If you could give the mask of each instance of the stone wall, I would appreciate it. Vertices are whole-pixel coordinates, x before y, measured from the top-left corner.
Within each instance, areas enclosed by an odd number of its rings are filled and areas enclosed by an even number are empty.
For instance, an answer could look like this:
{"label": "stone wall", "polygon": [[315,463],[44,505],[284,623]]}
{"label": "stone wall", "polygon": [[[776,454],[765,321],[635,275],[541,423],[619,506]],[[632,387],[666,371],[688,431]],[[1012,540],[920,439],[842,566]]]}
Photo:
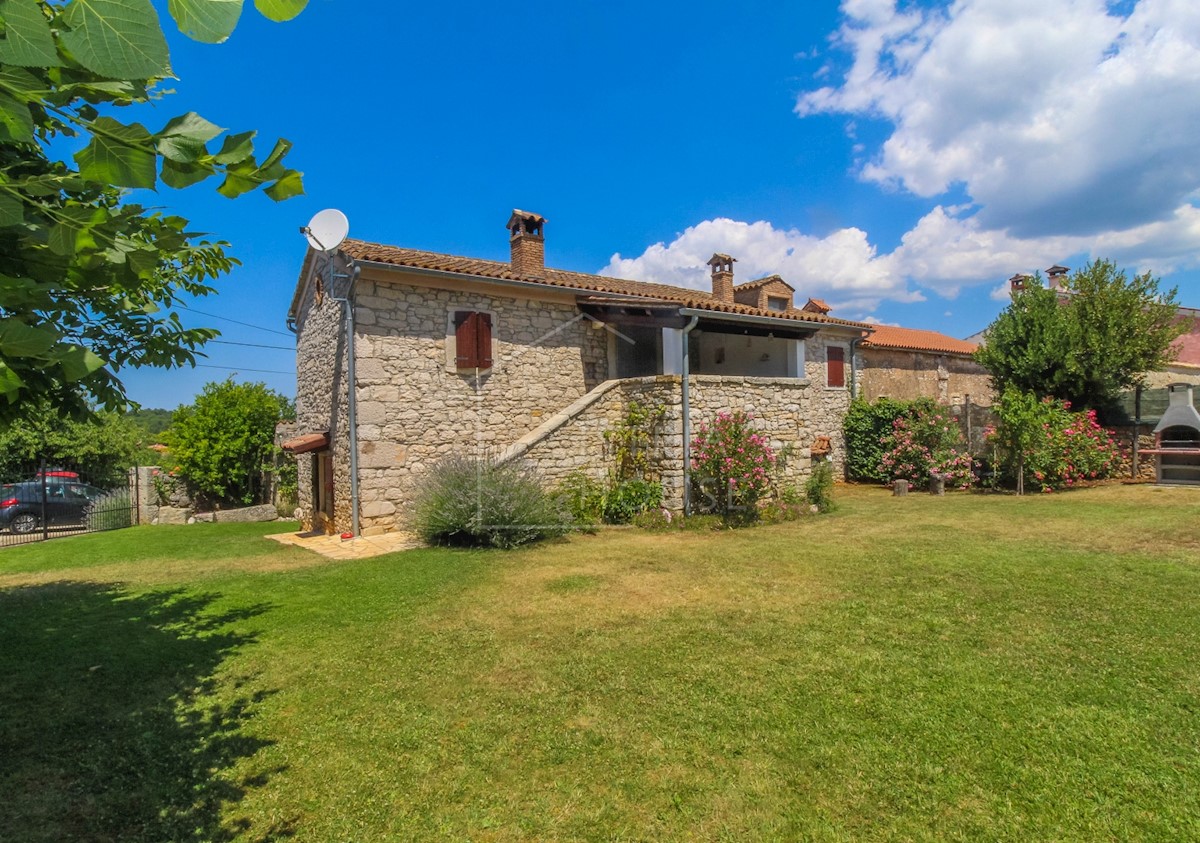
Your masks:
{"label": "stone wall", "polygon": [[[612,464],[604,434],[619,425],[631,401],[646,407],[663,407],[666,411],[650,450],[657,458],[652,461],[652,470],[664,487],[664,504],[675,511],[683,507],[682,378],[675,376],[660,376],[607,382],[501,456],[529,464],[550,482],[559,482],[573,471],[582,471],[597,480],[602,480]],[[690,377],[690,421],[693,437],[698,426],[723,412],[744,411],[753,416],[753,426],[765,434],[776,453],[789,455],[781,464],[780,474],[788,483],[799,484],[811,471],[810,449],[818,436],[828,436],[834,444],[833,458],[835,475],[842,472],[844,457],[841,430],[849,399],[848,391],[822,387],[820,381],[777,378],[702,376]]]}
{"label": "stone wall", "polygon": [[994,399],[989,377],[985,369],[968,356],[891,349],[859,348],[856,353],[860,359],[861,395],[869,401],[884,397],[900,400],[911,400],[924,397],[946,404],[962,403],[968,395],[972,404],[990,406]]}
{"label": "stone wall", "polygon": [[[329,431],[334,467],[334,521],[326,522],[314,509],[312,490],[315,454],[304,454],[297,456],[299,504],[303,529],[337,532],[350,529],[351,518],[346,396],[344,305],[334,299],[324,284],[318,285],[315,280],[309,284],[297,313],[297,434]],[[343,281],[333,292],[345,293]]]}
{"label": "stone wall", "polygon": [[[608,339],[577,311],[573,296],[561,295],[550,301],[515,295],[500,297],[484,288],[441,289],[367,278],[364,273],[356,294],[359,467],[362,533],[367,534],[406,525],[416,483],[441,458],[454,453],[480,457],[494,455],[607,379]],[[492,315],[493,368],[485,373],[454,370],[451,319],[456,310],[486,311]]]}

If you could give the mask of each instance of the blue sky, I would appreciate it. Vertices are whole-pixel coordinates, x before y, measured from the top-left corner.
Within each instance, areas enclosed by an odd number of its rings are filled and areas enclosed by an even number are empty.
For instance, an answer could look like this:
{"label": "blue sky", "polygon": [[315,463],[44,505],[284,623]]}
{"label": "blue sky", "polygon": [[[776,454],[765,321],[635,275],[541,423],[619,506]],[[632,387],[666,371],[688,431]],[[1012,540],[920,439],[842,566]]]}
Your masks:
{"label": "blue sky", "polygon": [[514,206],[545,215],[548,265],[707,289],[706,259],[716,250],[734,255],[738,282],[778,271],[798,292],[833,304],[833,315],[968,336],[987,325],[1004,305],[1001,287],[1011,274],[1109,256],[1131,270],[1149,269],[1180,288],[1180,302],[1200,307],[1200,5],[1190,0],[961,0],[955,3],[825,2],[499,4],[478,2],[434,4],[313,1],[301,16],[286,24],[269,24],[249,8],[227,44],[200,46],[177,34],[164,14],[178,82],[143,120],[152,128],[190,109],[233,131],[257,129],[264,148],[280,136],[296,144],[288,162],[305,173],[306,195],[277,205],[259,194],[226,201],[207,183],[179,192],[164,187],[149,201],[190,218],[194,228],[227,240],[244,264],[181,316],[188,324],[218,327],[229,345],[210,345],[202,369],[123,372],[131,397],[149,408],[187,404],[206,382],[230,375],[294,394],[294,358],[284,322],[305,247],[297,228],[323,207],[346,212],[354,238],[499,260],[509,257],[505,222]]}

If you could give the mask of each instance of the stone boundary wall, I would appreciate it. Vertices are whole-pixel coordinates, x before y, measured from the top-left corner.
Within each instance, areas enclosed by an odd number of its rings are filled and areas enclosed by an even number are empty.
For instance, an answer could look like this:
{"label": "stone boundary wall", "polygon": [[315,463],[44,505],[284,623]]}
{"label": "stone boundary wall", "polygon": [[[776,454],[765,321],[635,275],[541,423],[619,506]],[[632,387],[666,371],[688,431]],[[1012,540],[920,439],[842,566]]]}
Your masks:
{"label": "stone boundary wall", "polygon": [[[611,463],[604,434],[619,424],[633,400],[647,407],[663,407],[666,411],[651,448],[658,458],[651,466],[664,487],[664,504],[675,511],[683,507],[682,385],[680,376],[657,376],[606,382],[503,452],[501,460],[518,460],[536,469],[548,483],[558,483],[574,471],[582,471],[597,480],[604,479]],[[785,378],[728,377],[699,375],[690,377],[690,420],[693,437],[700,423],[714,419],[720,412],[745,411],[754,417],[753,425],[766,435],[775,452],[788,455],[779,474],[788,481],[798,484],[811,472],[810,450],[817,436],[829,436],[834,444],[834,473],[840,472],[845,458],[840,426],[849,398],[846,390],[827,390],[808,381]]]}
{"label": "stone boundary wall", "polygon": [[973,404],[990,406],[995,399],[989,375],[985,369],[971,357],[961,355],[896,349],[860,348],[857,353],[860,359],[861,396],[872,402],[882,397],[898,400],[913,400],[919,398],[931,398],[942,404],[950,405],[964,402],[968,396]]}

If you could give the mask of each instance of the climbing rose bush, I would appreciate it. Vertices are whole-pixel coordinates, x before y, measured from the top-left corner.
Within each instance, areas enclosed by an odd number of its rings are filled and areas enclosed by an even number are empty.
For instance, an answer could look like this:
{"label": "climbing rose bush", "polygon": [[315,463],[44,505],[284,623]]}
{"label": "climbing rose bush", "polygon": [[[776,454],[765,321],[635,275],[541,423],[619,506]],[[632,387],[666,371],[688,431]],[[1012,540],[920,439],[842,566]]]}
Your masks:
{"label": "climbing rose bush", "polygon": [[1072,412],[1070,402],[1051,398],[1040,399],[1009,387],[995,407],[999,421],[998,425],[985,431],[986,440],[996,449],[997,462],[1011,480],[1023,473],[1024,483],[1048,492],[1114,476],[1123,466],[1120,450],[1112,434],[1097,422],[1095,410]]}
{"label": "climbing rose bush", "polygon": [[932,473],[945,475],[947,487],[967,489],[974,483],[974,462],[957,421],[941,407],[921,407],[914,415],[897,418],[893,424],[892,431],[884,440],[884,451],[879,468],[880,474],[893,479],[904,479],[921,484],[927,483]]}
{"label": "climbing rose bush", "polygon": [[752,416],[741,411],[720,413],[712,423],[701,423],[691,443],[691,467],[697,503],[720,513],[727,518],[740,513],[743,518],[753,520],[757,512],[756,503],[770,490],[772,473],[778,459],[764,436],[751,428]]}

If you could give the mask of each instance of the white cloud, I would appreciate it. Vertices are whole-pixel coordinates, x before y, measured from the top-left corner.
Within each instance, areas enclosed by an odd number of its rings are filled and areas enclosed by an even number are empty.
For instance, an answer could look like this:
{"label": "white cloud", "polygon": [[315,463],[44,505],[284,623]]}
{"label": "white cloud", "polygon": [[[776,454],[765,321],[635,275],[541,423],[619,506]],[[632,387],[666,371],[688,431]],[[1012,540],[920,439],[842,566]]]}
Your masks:
{"label": "white cloud", "polygon": [[802,115],[824,112],[881,118],[894,126],[878,154],[860,169],[864,179],[897,185],[920,196],[935,197],[960,184],[980,207],[979,217],[989,229],[1008,229],[1024,237],[1097,234],[1168,219],[1200,189],[1200,158],[1194,152],[1200,127],[1200,5],[1191,0],[1141,0],[1126,17],[1112,12],[1102,0],[958,0],[945,9],[900,12],[892,0],[846,0],[841,7],[847,20],[834,40],[854,55],[841,85],[809,92],[798,98],[797,111]]}
{"label": "white cloud", "polygon": [[798,296],[830,297],[841,307],[873,308],[882,300],[909,302],[922,300],[923,296],[908,287],[904,277],[893,270],[891,256],[880,257],[862,229],[842,228],[821,239],[792,229],[776,229],[769,221],[743,222],[718,217],[690,227],[669,243],[657,242],[637,257],[627,258],[615,253],[600,274],[669,284],[703,290],[711,290],[709,260],[715,251],[734,256],[736,284],[777,272],[798,290]]}
{"label": "white cloud", "polygon": [[[952,300],[965,287],[988,284],[993,300],[1008,298],[1007,277],[1086,255],[1110,258],[1133,270],[1166,274],[1200,267],[1200,156],[1195,152],[1200,129],[1200,7],[1194,0],[1141,0],[1121,14],[1103,0],[957,0],[934,8],[898,10],[895,0],[842,0],[845,21],[832,40],[853,55],[840,83],[804,94],[797,100],[797,114],[844,113],[862,178],[934,199],[937,204],[912,225],[892,251],[882,251],[861,228],[847,227],[820,238],[764,221],[706,220],[632,258],[615,254],[603,273],[709,290],[708,259],[715,250],[735,256],[738,282],[778,272],[804,296],[823,297],[843,315],[872,312],[882,301],[924,301],[926,291]],[[889,122],[891,134],[873,153],[858,142],[858,124],[865,118]]]}

